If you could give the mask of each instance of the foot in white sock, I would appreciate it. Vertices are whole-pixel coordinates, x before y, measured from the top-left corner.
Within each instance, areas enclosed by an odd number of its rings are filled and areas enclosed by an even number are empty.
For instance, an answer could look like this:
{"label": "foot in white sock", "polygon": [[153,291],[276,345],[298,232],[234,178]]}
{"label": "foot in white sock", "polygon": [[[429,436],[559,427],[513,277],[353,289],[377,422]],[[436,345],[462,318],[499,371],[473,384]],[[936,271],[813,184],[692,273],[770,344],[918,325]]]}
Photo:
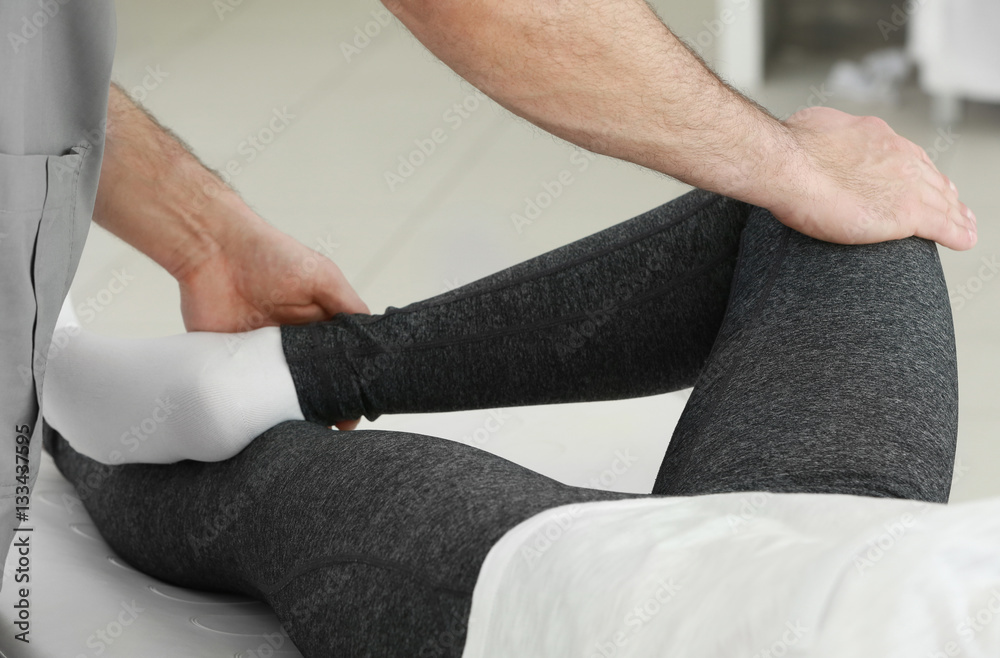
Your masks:
{"label": "foot in white sock", "polygon": [[61,312],[45,374],[42,405],[45,418],[77,451],[102,463],[113,464],[132,462],[167,463],[188,459],[216,462],[233,456],[264,431],[285,420],[303,420],[295,389],[282,349],[279,328],[269,327],[241,334],[191,333],[152,339],[128,339],[104,337],[82,330],[68,298]]}

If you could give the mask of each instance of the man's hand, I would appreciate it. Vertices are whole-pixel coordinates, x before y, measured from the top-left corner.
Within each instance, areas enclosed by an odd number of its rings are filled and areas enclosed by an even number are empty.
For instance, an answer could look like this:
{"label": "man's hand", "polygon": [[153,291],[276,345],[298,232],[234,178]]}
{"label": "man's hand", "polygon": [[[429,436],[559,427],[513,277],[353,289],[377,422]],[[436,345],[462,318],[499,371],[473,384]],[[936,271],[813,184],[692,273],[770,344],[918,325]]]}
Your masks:
{"label": "man's hand", "polygon": [[782,122],[717,78],[693,51],[673,35],[644,0],[566,0],[543,2],[536,0],[382,0],[425,46],[463,77],[509,110],[562,138],[593,151],[645,166],[690,184],[772,210],[785,224],[819,239],[852,243],[871,242],[920,235],[955,249],[969,249],[976,241],[965,228],[972,221],[954,190],[918,147],[899,137],[879,120],[855,118],[832,110],[816,109]]}
{"label": "man's hand", "polygon": [[858,117],[828,108],[818,107],[799,111],[785,122],[799,145],[798,155],[790,154],[786,175],[789,185],[769,208],[782,223],[814,238],[845,244],[863,244],[916,236],[932,240],[955,250],[969,249],[976,243],[976,226],[974,214],[959,200],[956,186],[936,168],[923,149],[898,135],[883,120],[873,117]]}
{"label": "man's hand", "polygon": [[[266,325],[291,324],[322,320],[340,312],[369,312],[335,264],[267,224],[234,191],[200,163],[181,142],[131,101],[117,85],[112,87],[109,97],[107,137],[93,220],[143,252],[171,273],[180,285],[183,317],[188,330],[231,332],[251,330]],[[342,430],[353,429],[359,421],[353,420],[336,424]]]}
{"label": "man's hand", "polygon": [[[258,218],[245,221],[232,228],[234,233],[209,256],[178,279],[181,295],[181,310],[188,331],[238,332],[280,324],[298,324],[328,319],[338,313],[370,313],[369,309],[333,262]],[[346,420],[335,424],[342,431],[355,430],[360,420]]]}
{"label": "man's hand", "polygon": [[236,332],[283,324],[300,324],[328,319],[338,313],[370,313],[369,309],[333,262],[258,219],[243,222],[232,229],[234,233],[211,255],[180,277],[181,309],[186,328],[190,331]]}

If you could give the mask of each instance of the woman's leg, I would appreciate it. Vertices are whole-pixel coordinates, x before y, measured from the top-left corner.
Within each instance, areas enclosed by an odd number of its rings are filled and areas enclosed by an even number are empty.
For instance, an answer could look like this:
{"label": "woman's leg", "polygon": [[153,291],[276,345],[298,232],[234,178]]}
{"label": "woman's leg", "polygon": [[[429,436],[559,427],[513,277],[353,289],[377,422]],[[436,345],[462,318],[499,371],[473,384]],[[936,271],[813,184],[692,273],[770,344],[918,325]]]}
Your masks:
{"label": "woman's leg", "polygon": [[[82,331],[69,306],[63,308],[57,333],[59,348],[47,364],[52,377],[42,393],[46,419],[80,452],[105,463],[139,462],[166,463],[186,458],[210,461],[232,456],[265,430],[285,420],[309,419],[330,424],[364,415],[372,419],[385,412],[431,411],[636,397],[692,386],[724,317],[740,236],[750,206],[709,192],[695,191],[641,216],[441,296],[380,315],[340,315],[332,321],[304,327],[266,328],[239,335],[203,333],[144,339],[112,339]],[[140,430],[155,406],[155,432]]]}
{"label": "woman's leg", "polygon": [[675,430],[655,484],[655,494],[684,495],[737,491],[840,493],[946,502],[950,491],[957,434],[958,391],[955,344],[949,299],[935,243],[916,237],[878,244],[847,246],[818,241],[781,225],[768,211],[754,209],[741,238],[741,251],[727,312],[715,344]]}
{"label": "woman's leg", "polygon": [[[285,423],[265,433],[234,458],[220,463],[182,462],[170,465],[104,466],[73,451],[64,440],[48,441],[60,470],[73,482],[103,535],[133,566],[178,585],[239,591],[269,601],[306,655],[460,655],[472,591],[485,553],[507,530],[540,511],[564,504],[631,497],[623,494],[571,488],[469,446],[424,436],[370,431],[335,434],[308,423]],[[391,364],[360,355],[362,372],[395,384],[384,394],[405,393],[404,406],[364,409],[373,416],[387,410],[446,408],[609,398],[662,392],[692,385],[710,349],[728,299],[739,236],[749,210],[744,204],[699,191],[636,219],[449,294],[370,321],[349,318],[283,334],[294,352],[299,335],[302,359],[323,359],[334,379],[347,350],[313,351],[312,338],[336,348],[335,335],[362,340],[381,330],[378,353],[400,357]],[[482,359],[494,376],[486,379],[471,359]],[[322,373],[297,362],[299,377]],[[415,340],[436,333],[438,338],[414,345]],[[451,379],[439,375],[447,365],[453,368]],[[414,398],[406,386],[428,393]],[[464,389],[471,371],[475,386]],[[321,397],[337,399],[328,388]]]}
{"label": "woman's leg", "polygon": [[[55,448],[57,464],[77,486],[97,524],[113,546],[138,567],[177,584],[242,591],[269,600],[307,655],[341,649],[360,655],[439,655],[424,649],[463,627],[470,592],[484,555],[502,533],[537,512],[561,504],[618,498],[619,494],[569,488],[470,447],[429,437],[379,432],[330,433],[305,423],[288,423],[271,430],[234,459],[216,464],[185,462],[169,466],[104,467],[72,452],[64,442]],[[783,228],[765,211],[755,211],[743,236],[739,267],[722,332],[710,337],[715,346],[676,434],[657,483],[658,492],[699,493],[746,490],[815,491],[939,498],[949,479],[954,440],[954,345],[934,244],[915,239],[864,247],[829,246]],[[456,361],[453,376],[477,385],[467,361]],[[728,435],[720,442],[701,428],[714,427],[721,409],[732,413],[717,424]],[[861,404],[871,382],[892,397]],[[234,517],[234,521],[214,529],[201,520]],[[929,381],[922,385],[910,370],[925,368]],[[866,437],[888,454],[871,454]],[[491,305],[481,304],[477,311],[489,317]],[[770,432],[765,422],[775,422],[782,431]],[[741,350],[743,339],[757,348]],[[479,353],[465,356],[473,365]]]}
{"label": "woman's leg", "polygon": [[[104,537],[130,563],[152,575],[180,585],[238,591],[264,599],[276,610],[298,647],[308,655],[393,656],[460,655],[472,590],[486,552],[509,529],[542,510],[570,503],[625,498],[624,494],[571,488],[470,446],[424,436],[370,431],[335,434],[310,423],[285,423],[265,433],[231,460],[216,463],[182,462],[171,465],[104,466],[73,451],[65,441],[49,442],[58,467],[73,482]],[[624,397],[684,388],[693,383],[722,321],[747,205],[708,193],[695,192],[638,218],[438,298],[376,317],[339,317],[335,322],[282,331],[294,375],[326,405],[340,400],[332,381],[357,369],[368,416],[386,412]],[[313,420],[345,419],[320,414]],[[394,399],[387,407],[369,403]]]}
{"label": "woman's leg", "polygon": [[[635,219],[449,293],[378,316],[343,316],[311,326],[281,328],[284,348],[305,418],[328,423],[358,416],[604,399],[642,396],[695,386],[656,480],[655,494],[687,494],[745,490],[832,492],[947,501],[957,434],[957,373],[952,317],[935,243],[918,238],[868,245],[838,245],[816,240],[783,226],[769,212],[698,190]],[[732,277],[739,243],[738,274]]]}
{"label": "woman's leg", "polygon": [[426,412],[627,398],[679,390],[693,386],[722,323],[734,271],[740,235],[750,210],[748,205],[698,189],[638,217],[442,295],[398,309],[390,307],[383,315],[339,315],[329,322],[282,328],[283,346],[305,419],[329,424],[363,415],[372,420],[384,413]]}
{"label": "woman's leg", "polygon": [[315,424],[293,420],[269,430],[231,460],[210,463],[187,461],[174,464],[105,466],[74,451],[60,436],[47,442],[59,469],[74,485],[102,535],[117,552],[136,568],[170,583],[193,588],[241,592],[269,603],[296,645],[306,657],[456,657],[462,653],[473,589],[487,552],[506,531],[541,511],[566,504],[627,498],[636,496],[567,486],[498,457],[463,444],[427,436],[381,431],[332,432]]}

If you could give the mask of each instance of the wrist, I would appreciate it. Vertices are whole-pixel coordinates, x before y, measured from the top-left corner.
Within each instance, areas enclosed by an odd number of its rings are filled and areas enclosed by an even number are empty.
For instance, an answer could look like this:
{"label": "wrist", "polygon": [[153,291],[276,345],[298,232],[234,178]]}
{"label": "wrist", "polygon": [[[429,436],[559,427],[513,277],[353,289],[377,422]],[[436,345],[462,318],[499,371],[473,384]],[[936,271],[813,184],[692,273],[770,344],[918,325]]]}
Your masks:
{"label": "wrist", "polygon": [[787,124],[762,113],[756,126],[750,128],[757,138],[747,154],[745,173],[740,179],[733,197],[769,210],[777,214],[801,195],[806,186],[803,181],[810,175],[812,167],[796,134]]}
{"label": "wrist", "polygon": [[190,169],[181,178],[186,181],[186,189],[174,207],[177,214],[172,224],[179,227],[182,234],[173,244],[160,263],[174,278],[183,283],[197,275],[204,265],[220,256],[256,223],[263,222],[245,203],[235,191],[198,163],[189,161],[177,164],[182,168]]}
{"label": "wrist", "polygon": [[783,154],[770,181],[761,186],[763,199],[755,204],[766,208],[779,217],[791,216],[799,213],[803,207],[815,202],[823,193],[824,182],[821,163],[815,155],[822,152],[822,145],[817,145],[818,136],[807,128],[785,120],[782,124],[786,133],[788,141]]}
{"label": "wrist", "polygon": [[666,137],[667,146],[660,152],[681,155],[667,160],[662,167],[654,167],[685,182],[777,213],[792,198],[799,197],[804,179],[813,170],[800,141],[792,127],[774,117],[755,103],[721,85],[717,89],[718,94],[706,105],[716,108],[716,114],[681,141],[673,133]]}
{"label": "wrist", "polygon": [[203,267],[207,263],[216,262],[239,241],[260,228],[255,225],[265,224],[242,200],[239,195],[203,165],[180,143],[139,108],[117,87],[112,87],[109,97],[108,122],[105,149],[93,218],[95,222],[151,258],[182,284],[196,272],[213,269]]}

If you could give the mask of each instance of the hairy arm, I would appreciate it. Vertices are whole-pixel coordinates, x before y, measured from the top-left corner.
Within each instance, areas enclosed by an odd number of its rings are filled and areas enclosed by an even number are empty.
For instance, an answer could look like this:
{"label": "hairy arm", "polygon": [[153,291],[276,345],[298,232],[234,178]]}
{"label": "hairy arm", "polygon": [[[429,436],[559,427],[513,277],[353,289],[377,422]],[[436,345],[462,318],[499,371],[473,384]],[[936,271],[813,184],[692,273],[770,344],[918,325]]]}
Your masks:
{"label": "hairy arm", "polygon": [[266,223],[227,185],[197,160],[187,147],[134,103],[115,85],[110,90],[105,152],[93,220],[153,259],[179,281],[184,321],[189,330],[216,331],[246,331],[265,325],[323,320],[336,313],[369,311],[334,263]]}
{"label": "hairy arm", "polygon": [[106,146],[94,215],[95,222],[149,256],[180,281],[219,250],[226,233],[242,221],[255,222],[256,218],[237,195],[194,157],[178,137],[161,126],[149,115],[131,101],[117,85],[112,85],[109,96]]}
{"label": "hairy arm", "polygon": [[[969,248],[974,240],[966,228],[974,222],[947,179],[940,175],[921,149],[893,133],[884,123],[827,112],[805,112],[783,123],[723,83],[663,23],[643,0],[383,0],[384,4],[439,58],[506,108],[553,134],[593,151],[640,164],[693,185],[768,208],[785,223],[815,237],[840,242],[869,242],[919,234],[956,248]],[[887,184],[895,190],[887,201],[884,188]],[[909,185],[893,184],[902,177]],[[834,145],[849,141],[846,149]]]}

